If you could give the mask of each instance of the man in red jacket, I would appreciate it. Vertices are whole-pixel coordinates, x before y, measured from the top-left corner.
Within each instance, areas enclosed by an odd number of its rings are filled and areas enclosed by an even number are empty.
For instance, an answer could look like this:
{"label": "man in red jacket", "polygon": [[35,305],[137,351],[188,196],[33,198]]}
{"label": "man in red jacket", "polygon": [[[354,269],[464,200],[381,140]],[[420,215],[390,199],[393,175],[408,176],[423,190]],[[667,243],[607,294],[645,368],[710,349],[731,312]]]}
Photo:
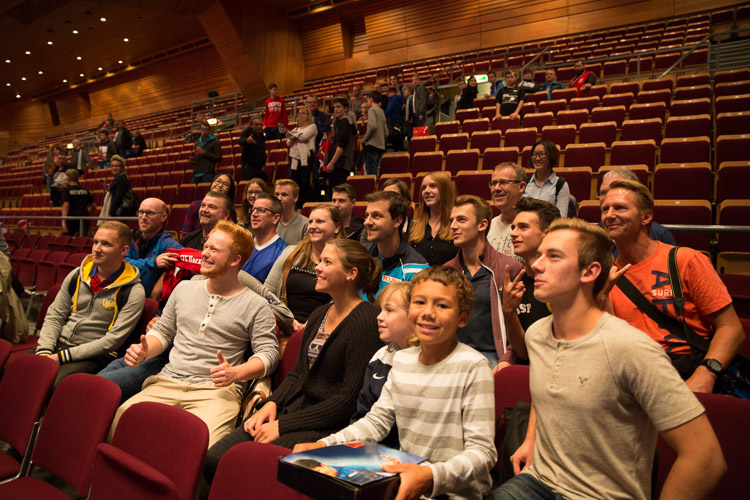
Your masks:
{"label": "man in red jacket", "polygon": [[279,129],[280,123],[285,129],[289,127],[285,101],[283,98],[278,96],[278,88],[275,83],[271,83],[268,88],[270,96],[265,102],[263,119],[263,123],[267,140],[278,140],[282,139]]}

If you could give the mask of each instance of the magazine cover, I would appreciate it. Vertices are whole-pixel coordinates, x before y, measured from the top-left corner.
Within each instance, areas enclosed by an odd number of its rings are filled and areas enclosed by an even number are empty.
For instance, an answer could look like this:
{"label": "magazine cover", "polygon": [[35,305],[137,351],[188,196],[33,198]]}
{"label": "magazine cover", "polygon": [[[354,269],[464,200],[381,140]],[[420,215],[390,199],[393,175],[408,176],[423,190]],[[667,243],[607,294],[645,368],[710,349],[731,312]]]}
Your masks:
{"label": "magazine cover", "polygon": [[424,462],[425,458],[376,444],[360,442],[353,442],[288,455],[280,458],[277,477],[280,482],[314,498],[364,499],[369,498],[392,498],[397,491],[399,482],[397,474],[383,472],[381,466],[387,464],[410,463],[418,464]]}

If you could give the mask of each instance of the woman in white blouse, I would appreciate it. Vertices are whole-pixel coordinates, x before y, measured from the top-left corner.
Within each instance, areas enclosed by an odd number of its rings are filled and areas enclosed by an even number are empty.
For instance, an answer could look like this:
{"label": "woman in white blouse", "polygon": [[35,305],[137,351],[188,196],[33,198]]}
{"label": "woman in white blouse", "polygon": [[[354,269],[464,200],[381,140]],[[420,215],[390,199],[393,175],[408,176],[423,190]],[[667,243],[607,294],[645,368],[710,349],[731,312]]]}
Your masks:
{"label": "woman in white blouse", "polygon": [[291,177],[300,187],[298,206],[301,207],[305,202],[314,201],[316,198],[312,188],[311,174],[315,172],[314,165],[316,161],[315,150],[315,141],[317,134],[317,127],[312,122],[310,112],[307,108],[298,109],[297,120],[298,127],[287,133],[287,143],[289,150]]}
{"label": "woman in white blouse", "polygon": [[559,162],[559,152],[557,146],[549,141],[543,140],[535,143],[531,150],[531,164],[534,169],[534,173],[527,183],[523,196],[549,202],[555,205],[560,211],[562,217],[575,216],[577,214],[567,214],[570,197],[570,189],[565,179],[560,178],[553,172]]}

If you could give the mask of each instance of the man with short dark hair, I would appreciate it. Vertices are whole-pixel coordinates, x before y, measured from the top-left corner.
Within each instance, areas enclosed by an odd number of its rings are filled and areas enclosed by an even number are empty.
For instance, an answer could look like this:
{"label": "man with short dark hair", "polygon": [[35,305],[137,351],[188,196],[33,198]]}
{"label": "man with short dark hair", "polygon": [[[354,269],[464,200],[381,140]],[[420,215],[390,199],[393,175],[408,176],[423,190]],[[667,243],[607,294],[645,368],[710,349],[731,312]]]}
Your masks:
{"label": "man with short dark hair", "polygon": [[396,193],[388,191],[377,191],[366,196],[367,204],[365,223],[368,244],[364,245],[372,257],[377,257],[381,260],[383,267],[380,286],[378,292],[389,283],[403,281],[411,281],[412,277],[423,269],[429,267],[424,257],[408,244],[406,238],[401,238],[401,227],[406,221],[408,205],[402,196]]}
{"label": "man with short dark hair", "polygon": [[[649,238],[649,226],[653,219],[653,197],[648,189],[639,182],[619,180],[612,182],[602,204],[602,224],[618,249],[617,267],[628,272],[608,294],[615,315],[647,334],[664,348],[680,374],[694,392],[712,392],[718,379],[734,358],[745,337],[742,326],[732,305],[732,299],[710,261],[701,253],[687,247],[679,247],[679,252],[672,246]],[[684,295],[685,304],[681,307],[676,303],[674,278],[669,268],[670,258],[674,259]],[[697,339],[687,343],[685,329],[691,329]],[[699,342],[702,346],[690,345]]]}
{"label": "man with short dark hair", "polygon": [[307,235],[308,218],[303,215],[297,210],[296,205],[300,193],[299,185],[294,181],[290,179],[280,179],[275,182],[274,191],[275,198],[279,200],[283,209],[276,230],[287,245],[295,245]]}
{"label": "man with short dark hair", "polygon": [[349,109],[355,113],[358,117],[361,113],[361,108],[363,101],[361,94],[360,86],[356,85],[353,85],[349,95]]}
{"label": "man with short dark hair", "polygon": [[351,239],[355,241],[360,241],[361,234],[364,228],[364,220],[352,213],[353,208],[356,200],[356,192],[352,186],[346,183],[335,185],[332,189],[332,204],[338,208],[342,216],[342,222],[347,238]]}
{"label": "man with short dark hair", "polygon": [[500,253],[517,259],[514,254],[512,241],[510,237],[511,225],[516,215],[516,205],[523,195],[526,184],[526,177],[525,170],[520,165],[510,162],[505,162],[495,166],[489,185],[491,198],[494,205],[500,210],[501,214],[493,218],[487,235],[487,239],[491,246]]}
{"label": "man with short dark hair", "polygon": [[596,75],[592,72],[585,69],[585,62],[581,59],[576,61],[574,65],[575,74],[568,87],[577,89],[577,96],[580,97],[582,90],[589,90],[592,86],[596,85],[597,79]]}
{"label": "man with short dark hair", "polygon": [[552,100],[551,91],[556,90],[563,89],[564,85],[556,80],[557,76],[556,70],[553,68],[548,68],[545,72],[545,82],[536,85],[535,91],[538,92],[545,91],[547,94],[547,100]]}
{"label": "man with short dark hair", "polygon": [[249,180],[255,178],[260,178],[268,182],[268,178],[264,170],[265,163],[267,157],[266,153],[265,140],[263,129],[263,119],[259,116],[255,116],[251,118],[251,123],[241,134],[238,143],[242,148],[241,161],[241,170],[242,180]]}
{"label": "man with short dark hair", "polygon": [[265,130],[265,135],[268,140],[280,140],[283,138],[279,131],[279,125],[285,129],[288,128],[288,119],[285,100],[278,95],[278,87],[274,82],[268,85],[269,95],[264,104],[263,123]]}
{"label": "man with short dark hair", "polygon": [[367,97],[367,128],[362,140],[365,154],[366,170],[366,175],[378,175],[379,163],[386,149],[386,142],[388,135],[388,128],[385,115],[380,104],[381,96],[378,91],[371,91]]}
{"label": "man with short dark hair", "polygon": [[404,99],[394,86],[388,89],[389,101],[384,113],[388,123],[389,138],[393,147],[394,151],[398,152],[403,150],[403,117]]}
{"label": "man with short dark hair", "polygon": [[529,69],[524,69],[521,82],[519,82],[519,88],[522,88],[527,93],[532,93],[536,92],[536,88],[537,86],[533,79],[533,72]]}
{"label": "man with short dark hair", "polygon": [[109,139],[109,135],[107,130],[104,129],[99,131],[98,135],[99,139],[98,149],[99,155],[99,159],[97,167],[99,169],[104,169],[109,168],[110,159],[117,153],[116,145]]}
{"label": "man with short dark hair", "polygon": [[213,191],[209,191],[203,198],[199,211],[199,221],[202,227],[181,237],[180,244],[187,248],[191,248],[197,250],[201,250],[211,231],[215,228],[217,223],[221,220],[228,220],[231,213],[232,201],[224,194]]}
{"label": "man with short dark hair", "polygon": [[576,498],[651,498],[652,465],[658,432],[677,454],[661,493],[661,498],[697,499],[708,497],[726,469],[720,446],[702,406],[681,380],[661,348],[644,334],[621,320],[600,310],[596,295],[604,289],[612,264],[609,239],[602,229],[579,219],[570,218],[554,221],[539,248],[539,255],[533,265],[536,299],[549,304],[552,314],[531,326],[524,337],[530,360],[529,386],[532,402],[525,441],[510,457],[516,475],[501,485],[489,498],[494,500]]}
{"label": "man with short dark hair", "polygon": [[71,157],[68,163],[69,167],[76,169],[82,176],[85,172],[87,167],[93,170],[93,163],[87,151],[82,148],[81,140],[76,138],[72,141],[73,147],[71,151]]}
{"label": "man with short dark hair", "polygon": [[413,89],[414,89],[412,101],[412,106],[410,115],[414,117],[413,125],[416,127],[425,125],[425,116],[427,113],[428,97],[428,92],[417,73],[414,73],[412,80]]}
{"label": "man with short dark hair", "polygon": [[444,264],[448,267],[452,267],[463,273],[470,281],[474,294],[472,313],[467,324],[456,331],[457,339],[482,353],[494,369],[501,359],[506,359],[508,340],[505,322],[502,316],[502,280],[507,268],[515,275],[522,267],[517,261],[499,253],[488,244],[486,237],[492,215],[491,208],[485,200],[473,195],[461,195],[455,201],[450,217],[450,225],[452,232],[454,245],[460,249],[455,257]]}
{"label": "man with short dark hair", "polygon": [[129,156],[137,157],[142,156],[143,152],[147,150],[148,146],[140,131],[136,131],[134,134],[132,150],[134,152]]}
{"label": "man with short dark hair", "polygon": [[485,94],[485,98],[496,97],[498,92],[503,86],[502,81],[498,80],[495,71],[489,71],[487,74],[487,78],[490,85],[490,93]]}
{"label": "man with short dark hair", "polygon": [[505,86],[499,90],[496,96],[496,113],[495,117],[506,116],[513,118],[519,117],[525,98],[525,90],[517,84],[517,73],[513,70],[507,70],[505,74]]}
{"label": "man with short dark hair", "polygon": [[276,228],[282,214],[282,206],[278,199],[266,193],[259,193],[252,208],[251,221],[254,237],[254,250],[251,256],[244,264],[242,269],[262,283],[266,280],[271,268],[287,245],[277,233]]}
{"label": "man with short dark hair", "polygon": [[[317,152],[323,139],[331,130],[331,119],[328,114],[319,109],[319,104],[317,95],[311,94],[306,97],[305,102],[307,108],[311,114],[311,123],[315,125],[317,132],[315,142],[315,151]],[[317,168],[313,170],[317,173]]]}
{"label": "man with short dark hair", "polygon": [[352,130],[352,126],[348,118],[348,101],[343,98],[335,98],[333,101],[334,117],[334,150],[325,168],[330,177],[330,186],[337,185],[345,182],[353,168],[353,156],[355,137]]}
{"label": "man with short dark hair", "polygon": [[[538,249],[552,222],[561,216],[559,209],[551,203],[531,198],[521,198],[516,205],[516,214],[510,234],[516,256],[524,259],[525,267],[518,275],[507,268],[504,274],[502,310],[507,330],[508,339],[515,354],[523,360],[529,360],[524,339],[525,332],[533,323],[549,315],[550,311],[546,304],[538,301],[534,296],[534,273],[532,266],[538,255]],[[499,370],[513,363],[509,363],[502,366],[498,365]]]}
{"label": "man with short dark hair", "polygon": [[238,279],[242,264],[253,251],[252,235],[246,230],[228,221],[220,221],[211,232],[203,250],[200,272],[207,280],[182,281],[173,291],[161,316],[149,332],[128,348],[124,360],[128,366],[134,367],[159,355],[172,346],[168,363],[158,374],[147,379],[141,392],[128,400],[118,409],[110,433],[114,433],[120,417],[131,405],[144,401],[153,401],[180,407],[202,419],[209,429],[209,447],[233,429],[247,382],[272,374],[278,364],[279,354],[273,313],[265,300],[245,287]]}
{"label": "man with short dark hair", "polygon": [[222,158],[221,147],[217,137],[210,132],[210,126],[206,121],[200,124],[200,135],[195,145],[193,161],[193,183],[197,184],[203,182],[211,182],[215,174],[215,168],[217,163],[221,162]]}
{"label": "man with short dark hair", "polygon": [[117,154],[125,158],[129,157],[129,151],[132,146],[132,136],[125,126],[123,121],[119,120],[115,122],[114,138],[113,141],[117,149]]}
{"label": "man with short dark hair", "polygon": [[137,324],[143,309],[145,295],[138,270],[123,260],[130,245],[130,230],[125,224],[115,221],[105,221],[98,229],[93,239],[92,254],[86,257],[80,265],[66,276],[54,301],[48,310],[40,333],[36,354],[47,356],[61,365],[54,385],[73,373],[95,373],[116,357],[116,351],[121,347]]}
{"label": "man with short dark hair", "polygon": [[[67,179],[67,185],[61,190],[62,216],[80,216],[89,217],[94,207],[94,201],[92,196],[88,189],[79,185],[79,171],[74,168],[71,168],[65,171]],[[90,220],[67,220],[62,219],[62,228],[65,235],[75,235],[88,236]],[[80,232],[82,227],[84,232]]]}

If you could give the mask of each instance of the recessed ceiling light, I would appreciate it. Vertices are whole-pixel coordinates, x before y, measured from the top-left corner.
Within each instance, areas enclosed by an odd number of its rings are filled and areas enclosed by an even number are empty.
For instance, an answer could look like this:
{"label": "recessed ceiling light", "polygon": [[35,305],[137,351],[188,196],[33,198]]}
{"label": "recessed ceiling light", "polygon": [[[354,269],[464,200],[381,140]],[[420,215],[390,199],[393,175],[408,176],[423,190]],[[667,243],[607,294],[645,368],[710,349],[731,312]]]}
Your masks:
{"label": "recessed ceiling light", "polygon": [[85,76],[82,72],[80,75],[80,77],[84,77]]}
{"label": "recessed ceiling light", "polygon": [[103,17],[101,18],[100,19],[101,22],[105,22],[108,20],[104,17]]}
{"label": "recessed ceiling light", "polygon": [[6,86],[10,87],[11,85],[12,84],[8,82],[7,84],[6,82]]}
{"label": "recessed ceiling light", "polygon": [[20,98],[19,99],[22,97],[20,96],[22,95],[18,94],[17,93],[16,98]]}
{"label": "recessed ceiling light", "polygon": [[98,70],[101,71],[104,69],[102,67],[98,67]]}
{"label": "recessed ceiling light", "polygon": [[81,56],[77,56],[76,58],[78,61],[82,60],[82,57]]}
{"label": "recessed ceiling light", "polygon": [[122,60],[118,60],[118,64],[123,64],[123,61]]}
{"label": "recessed ceiling light", "polygon": [[78,30],[73,30],[72,32],[73,34],[77,34],[79,33]]}
{"label": "recessed ceiling light", "polygon": [[27,55],[31,55],[31,52],[27,50],[26,52],[25,50],[25,54]]}
{"label": "recessed ceiling light", "polygon": [[123,41],[125,42],[129,42],[129,39],[128,38],[124,38]]}
{"label": "recessed ceiling light", "polygon": [[42,73],[44,72],[40,70],[38,73],[40,75],[44,74]]}
{"label": "recessed ceiling light", "polygon": [[47,44],[49,45],[53,45],[53,42],[52,41],[48,41]]}
{"label": "recessed ceiling light", "polygon": [[22,77],[21,79],[22,81],[26,81],[26,77]]}
{"label": "recessed ceiling light", "polygon": [[67,83],[67,79],[63,79],[63,83]]}
{"label": "recessed ceiling light", "polygon": [[10,59],[6,59],[5,62],[7,63],[11,63],[11,60]]}

